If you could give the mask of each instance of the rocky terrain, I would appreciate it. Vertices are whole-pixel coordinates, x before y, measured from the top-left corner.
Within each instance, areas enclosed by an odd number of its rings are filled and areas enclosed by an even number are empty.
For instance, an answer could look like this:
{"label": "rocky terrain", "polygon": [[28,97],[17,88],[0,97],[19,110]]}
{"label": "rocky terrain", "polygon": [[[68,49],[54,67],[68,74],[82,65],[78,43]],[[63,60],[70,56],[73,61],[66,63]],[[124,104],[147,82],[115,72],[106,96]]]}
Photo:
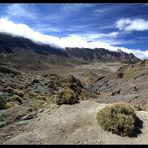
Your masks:
{"label": "rocky terrain", "polygon": [[105,77],[102,77],[95,82],[91,87],[90,85],[90,91],[95,94],[97,95],[97,99],[99,102],[108,103],[119,102],[121,101],[132,104],[133,105],[139,109],[142,109],[147,110],[148,108],[148,99],[147,101],[148,95],[148,60],[144,60],[144,61],[136,63],[137,64],[131,64],[123,66],[116,71],[116,72],[109,75]]}
{"label": "rocky terrain", "polygon": [[19,71],[5,67],[6,66],[0,66],[0,127],[4,126],[11,123],[19,120],[23,120],[32,118],[37,115],[37,111],[45,107],[46,104],[50,106],[51,104],[55,105],[68,104],[80,103],[80,100],[85,100],[87,99],[89,94],[88,93],[79,80],[74,77],[70,75],[66,77],[62,77],[55,74],[51,74],[42,76],[38,75],[34,75],[30,73],[23,73]]}
{"label": "rocky terrain", "polygon": [[[1,130],[0,135],[0,144],[146,144],[147,142],[148,113],[146,112],[147,108],[147,71],[148,61],[143,61],[138,63],[123,66],[117,70],[113,69],[106,75],[100,77],[97,75],[88,73],[82,74],[83,78],[87,78],[91,75],[90,81],[84,84],[73,76],[71,75],[62,76],[55,74],[46,74],[44,75],[34,74],[30,72],[22,72],[8,67],[4,65],[0,65],[0,103],[1,107],[0,114],[0,126]],[[136,137],[128,138],[130,137],[122,137],[103,130],[97,123],[96,118],[96,113],[111,102],[125,102],[129,103],[135,108],[137,116],[141,119],[142,123],[141,128],[141,133],[137,134]]]}
{"label": "rocky terrain", "polygon": [[100,61],[105,62],[116,62],[118,61],[126,63],[134,63],[140,61],[140,60],[131,53],[132,54],[128,54],[124,52],[123,53],[120,49],[118,52],[110,51],[104,48],[96,48],[92,50],[93,49],[85,48],[68,48],[67,46],[66,51],[67,53],[71,55],[75,58],[79,58],[84,60],[88,62],[97,62],[95,61],[100,62]]}
{"label": "rocky terrain", "polygon": [[[132,54],[127,54],[121,51],[119,52],[111,52],[105,49],[91,49],[67,48],[64,50],[46,45],[37,44],[27,39],[4,34],[0,34],[0,131],[0,144],[147,144],[148,132],[148,100],[148,60],[141,61]],[[142,122],[139,124],[141,132],[133,137],[122,137],[103,130],[97,123],[96,118],[96,113],[104,107],[115,102],[125,102],[131,105],[136,110],[136,114]]]}

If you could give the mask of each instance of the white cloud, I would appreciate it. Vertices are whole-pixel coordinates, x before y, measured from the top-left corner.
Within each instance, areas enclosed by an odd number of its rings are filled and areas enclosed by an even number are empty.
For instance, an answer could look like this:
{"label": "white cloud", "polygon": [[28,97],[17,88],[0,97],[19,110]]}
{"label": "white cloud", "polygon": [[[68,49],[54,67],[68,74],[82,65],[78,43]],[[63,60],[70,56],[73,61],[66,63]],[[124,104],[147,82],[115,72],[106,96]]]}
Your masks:
{"label": "white cloud", "polygon": [[[88,41],[95,41],[97,39],[103,39],[103,40],[107,39],[111,37],[114,38],[118,36],[119,34],[119,32],[114,32],[116,31],[109,33],[85,33],[80,35]],[[79,34],[71,34],[73,35],[69,35],[72,36],[79,36]]]}
{"label": "white cloud", "polygon": [[34,41],[35,42],[39,43],[50,44],[54,46],[57,46],[59,43],[60,39],[57,37],[41,34],[40,32],[37,32],[32,29],[31,28],[24,24],[19,23],[19,24],[14,23],[11,21],[10,21],[6,18],[1,18],[0,21],[0,32],[9,33],[14,34],[12,35],[22,36],[30,39]]}
{"label": "white cloud", "polygon": [[69,12],[81,10],[81,9],[94,6],[95,5],[91,3],[89,4],[90,3],[83,4],[75,3],[71,4],[67,3],[65,4],[63,4],[61,8],[61,11]]}
{"label": "white cloud", "polygon": [[9,16],[22,17],[34,19],[36,18],[36,15],[32,12],[30,8],[28,8],[26,4],[12,4],[8,6],[7,11],[6,11]]}
{"label": "white cloud", "polygon": [[104,9],[100,10],[102,9],[96,9],[92,12],[99,13],[101,13],[107,11]]}
{"label": "white cloud", "polygon": [[62,30],[56,27],[45,27],[43,28],[37,29],[37,31],[42,32],[61,32]]}
{"label": "white cloud", "polygon": [[116,23],[116,27],[120,29],[118,30],[131,31],[143,31],[148,30],[148,20],[141,19],[139,18],[135,19],[125,18],[121,18],[123,19],[119,19]]}
{"label": "white cloud", "polygon": [[126,25],[130,25],[131,21],[129,18],[124,18],[126,19],[119,19],[116,23],[116,27],[120,29],[118,30],[126,30],[124,29],[128,26]]}
{"label": "white cloud", "polygon": [[[101,8],[97,9],[94,9],[93,12],[96,13],[103,13],[108,11],[112,11],[114,9],[112,7],[104,8],[99,7]],[[100,4],[100,6],[101,6],[101,5]]]}
{"label": "white cloud", "polygon": [[113,31],[115,32],[105,33],[86,33],[79,35],[81,34],[77,34],[77,36],[81,36],[88,42],[95,42],[99,40],[100,42],[107,43],[111,45],[116,45],[121,44],[121,41],[118,40],[118,41],[114,39],[119,35],[119,32]]}
{"label": "white cloud", "polygon": [[114,31],[114,32],[109,33],[108,36],[110,36],[115,37],[119,35],[119,32]]}
{"label": "white cloud", "polygon": [[125,52],[134,54],[139,58],[143,59],[144,58],[148,58],[148,49],[147,51],[143,51],[131,49],[126,49],[128,48],[114,46],[109,43],[100,40],[100,39],[89,41],[89,39],[93,38],[95,39],[99,37],[104,36],[116,37],[118,34],[118,32],[112,32],[107,34],[81,34],[83,35],[77,34],[72,34],[68,36],[60,38],[55,36],[47,35],[45,35],[32,29],[28,26],[24,24],[18,23],[20,24],[17,24],[11,21],[6,18],[1,18],[0,21],[0,32],[10,33],[14,35],[21,36],[28,38],[37,43],[48,44],[52,46],[61,47],[61,48],[68,47],[78,47],[95,48],[105,48],[112,51],[118,51],[118,49],[120,49]]}

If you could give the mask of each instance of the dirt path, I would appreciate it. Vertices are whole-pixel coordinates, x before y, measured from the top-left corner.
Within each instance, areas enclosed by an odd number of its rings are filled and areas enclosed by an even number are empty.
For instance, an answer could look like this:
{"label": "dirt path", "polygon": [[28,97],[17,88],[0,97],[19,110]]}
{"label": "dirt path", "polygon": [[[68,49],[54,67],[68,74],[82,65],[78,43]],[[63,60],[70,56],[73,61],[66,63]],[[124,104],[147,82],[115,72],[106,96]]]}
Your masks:
{"label": "dirt path", "polygon": [[105,104],[101,104],[91,101],[83,101],[78,104],[72,105],[63,105],[55,111],[51,113],[48,109],[43,112],[36,118],[29,121],[27,126],[25,128],[26,130],[15,136],[5,141],[4,144],[147,144],[148,142],[148,112],[140,111],[137,112],[138,117],[145,122],[143,122],[142,134],[138,135],[138,137],[132,138],[125,137],[121,137],[105,131],[98,126],[96,119],[96,113],[105,106],[107,106]]}

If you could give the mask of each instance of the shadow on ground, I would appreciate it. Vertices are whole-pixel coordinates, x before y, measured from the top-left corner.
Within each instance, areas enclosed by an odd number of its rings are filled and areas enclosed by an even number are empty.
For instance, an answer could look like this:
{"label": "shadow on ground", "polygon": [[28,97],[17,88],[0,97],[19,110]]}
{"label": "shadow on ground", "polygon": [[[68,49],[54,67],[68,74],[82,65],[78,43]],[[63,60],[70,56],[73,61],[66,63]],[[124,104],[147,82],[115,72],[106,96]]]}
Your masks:
{"label": "shadow on ground", "polygon": [[142,133],[141,130],[143,126],[143,121],[137,117],[136,119],[135,126],[135,130],[131,136],[132,137],[136,137],[140,134]]}

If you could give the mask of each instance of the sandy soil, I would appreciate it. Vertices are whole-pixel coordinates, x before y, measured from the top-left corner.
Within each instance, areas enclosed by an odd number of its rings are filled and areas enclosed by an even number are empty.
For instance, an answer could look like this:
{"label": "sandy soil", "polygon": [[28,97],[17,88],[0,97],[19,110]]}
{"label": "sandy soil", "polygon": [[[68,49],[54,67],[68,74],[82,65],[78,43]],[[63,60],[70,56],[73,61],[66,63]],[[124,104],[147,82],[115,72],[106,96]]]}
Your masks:
{"label": "sandy soil", "polygon": [[39,70],[29,70],[33,73],[38,74],[46,74],[53,73],[61,75],[67,75],[71,74],[75,76],[78,76],[82,74],[83,73],[90,71],[97,74],[104,74],[104,75],[108,74],[112,72],[114,72],[120,67],[124,65],[125,65],[125,64],[118,62],[114,62],[116,63],[96,63],[88,64],[74,65],[70,65],[72,66],[66,65],[67,66],[63,65],[64,66],[60,65],[60,66],[52,64],[48,64],[49,69]]}
{"label": "sandy soil", "polygon": [[[102,104],[94,102],[95,101],[83,101],[77,104],[73,105],[63,105],[61,106],[57,109],[52,111],[49,109],[44,110],[44,111],[39,114],[38,113],[38,117],[31,120],[26,121],[22,121],[13,126],[14,128],[14,132],[15,134],[8,137],[2,144],[148,144],[148,112],[140,111],[136,111],[137,115],[143,122],[143,128],[141,129],[142,133],[133,138],[125,137],[121,137],[101,129],[97,123],[96,117],[96,113],[101,109],[107,105],[108,104]],[[21,128],[21,124],[23,128],[22,127],[20,131],[19,125]],[[15,128],[17,128],[17,132],[15,132]]]}

